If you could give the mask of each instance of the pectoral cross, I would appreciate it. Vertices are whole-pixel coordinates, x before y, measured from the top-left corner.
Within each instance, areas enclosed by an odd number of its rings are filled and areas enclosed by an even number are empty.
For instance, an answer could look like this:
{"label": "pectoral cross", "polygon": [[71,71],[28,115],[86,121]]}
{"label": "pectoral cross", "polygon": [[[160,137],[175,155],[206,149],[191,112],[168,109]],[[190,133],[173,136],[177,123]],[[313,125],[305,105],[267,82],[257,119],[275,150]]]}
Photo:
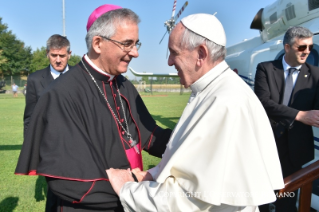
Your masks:
{"label": "pectoral cross", "polygon": [[130,144],[132,148],[133,146],[137,154],[141,154],[140,153],[137,146],[137,142],[131,138],[130,140]]}

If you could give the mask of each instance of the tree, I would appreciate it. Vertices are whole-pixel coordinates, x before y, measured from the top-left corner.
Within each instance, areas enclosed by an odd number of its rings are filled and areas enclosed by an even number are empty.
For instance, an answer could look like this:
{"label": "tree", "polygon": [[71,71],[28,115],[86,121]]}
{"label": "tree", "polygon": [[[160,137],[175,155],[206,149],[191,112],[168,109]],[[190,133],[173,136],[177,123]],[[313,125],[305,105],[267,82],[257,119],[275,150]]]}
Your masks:
{"label": "tree", "polygon": [[30,66],[30,73],[32,73],[38,70],[42,69],[46,67],[50,64],[49,59],[47,57],[46,49],[45,47],[41,47],[41,49],[37,49],[37,50],[33,52],[33,55]]}
{"label": "tree", "polygon": [[70,66],[74,66],[81,61],[81,57],[77,55],[71,55],[70,59],[69,59],[68,63]]}
{"label": "tree", "polygon": [[31,51],[31,47],[25,47],[23,42],[17,39],[15,35],[14,35],[10,29],[9,31],[7,25],[2,23],[2,19],[0,16],[0,50],[2,50],[2,55],[6,60],[6,62],[0,64],[0,69],[4,74],[11,75],[27,69],[29,68],[30,62],[32,56]]}
{"label": "tree", "polygon": [[[1,64],[3,64],[7,62],[7,60],[2,54],[3,50],[0,50],[0,74],[2,74],[2,79],[3,77],[3,71],[1,69]],[[1,80],[0,82],[1,83]],[[1,85],[0,86],[1,88]]]}
{"label": "tree", "polygon": [[[2,54],[3,50],[0,50],[0,67],[2,63],[3,64],[7,62],[7,60]],[[0,69],[0,71],[1,71],[1,70]]]}

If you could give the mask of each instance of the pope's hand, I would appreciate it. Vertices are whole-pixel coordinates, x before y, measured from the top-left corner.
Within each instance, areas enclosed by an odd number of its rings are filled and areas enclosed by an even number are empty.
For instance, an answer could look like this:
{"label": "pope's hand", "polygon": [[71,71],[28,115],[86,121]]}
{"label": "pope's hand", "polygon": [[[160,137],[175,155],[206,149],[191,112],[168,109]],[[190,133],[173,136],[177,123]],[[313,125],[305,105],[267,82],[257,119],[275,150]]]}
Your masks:
{"label": "pope's hand", "polygon": [[123,169],[115,169],[111,168],[107,170],[106,170],[109,180],[115,192],[119,195],[121,189],[126,182],[134,182],[130,169],[125,170]]}
{"label": "pope's hand", "polygon": [[142,171],[138,168],[134,168],[136,169],[132,169],[133,174],[135,175],[139,182],[144,181],[153,181],[153,178],[151,174],[149,174],[149,172]]}

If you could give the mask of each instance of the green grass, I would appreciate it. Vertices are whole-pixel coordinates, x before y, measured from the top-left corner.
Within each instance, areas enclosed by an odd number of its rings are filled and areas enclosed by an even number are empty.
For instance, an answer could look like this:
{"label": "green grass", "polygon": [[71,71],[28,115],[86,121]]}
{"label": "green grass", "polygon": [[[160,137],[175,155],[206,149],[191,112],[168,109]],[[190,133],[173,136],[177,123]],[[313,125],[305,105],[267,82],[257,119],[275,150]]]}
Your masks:
{"label": "green grass", "polygon": [[[46,191],[46,183],[44,178],[40,176],[18,176],[14,175],[15,169],[23,141],[23,115],[25,104],[25,99],[23,95],[19,93],[18,98],[13,98],[12,94],[0,94],[0,212],[23,211],[23,212],[44,211]],[[173,128],[178,120],[187,102],[190,93],[184,93],[183,95],[179,95],[179,93],[153,93],[153,96],[148,93],[141,93],[143,99],[147,107],[159,126],[166,128]],[[158,164],[160,159],[150,156],[145,152],[143,152],[143,159],[144,169],[148,169]]]}

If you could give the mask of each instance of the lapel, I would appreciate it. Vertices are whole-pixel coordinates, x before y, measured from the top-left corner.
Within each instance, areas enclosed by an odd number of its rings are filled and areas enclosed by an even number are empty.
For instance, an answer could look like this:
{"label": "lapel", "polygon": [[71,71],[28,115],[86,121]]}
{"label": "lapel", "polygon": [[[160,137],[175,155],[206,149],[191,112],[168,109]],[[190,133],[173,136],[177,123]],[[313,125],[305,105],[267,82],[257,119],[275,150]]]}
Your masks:
{"label": "lapel", "polygon": [[273,64],[273,72],[278,91],[278,92],[280,96],[280,102],[282,101],[283,91],[284,93],[285,81],[283,68],[282,61],[280,60],[275,60]]}
{"label": "lapel", "polygon": [[53,80],[54,82],[54,80],[51,74],[50,70],[50,66],[48,66],[45,70],[43,74],[42,75],[42,80],[41,78],[40,82],[43,88],[47,87]]}
{"label": "lapel", "polygon": [[[298,91],[302,90],[308,83],[309,78],[310,80],[311,74],[311,73],[308,67],[304,64],[303,64],[298,75],[298,77],[295,85],[293,90],[290,102],[290,106],[291,105],[298,95]],[[305,77],[306,76],[308,77]]]}

